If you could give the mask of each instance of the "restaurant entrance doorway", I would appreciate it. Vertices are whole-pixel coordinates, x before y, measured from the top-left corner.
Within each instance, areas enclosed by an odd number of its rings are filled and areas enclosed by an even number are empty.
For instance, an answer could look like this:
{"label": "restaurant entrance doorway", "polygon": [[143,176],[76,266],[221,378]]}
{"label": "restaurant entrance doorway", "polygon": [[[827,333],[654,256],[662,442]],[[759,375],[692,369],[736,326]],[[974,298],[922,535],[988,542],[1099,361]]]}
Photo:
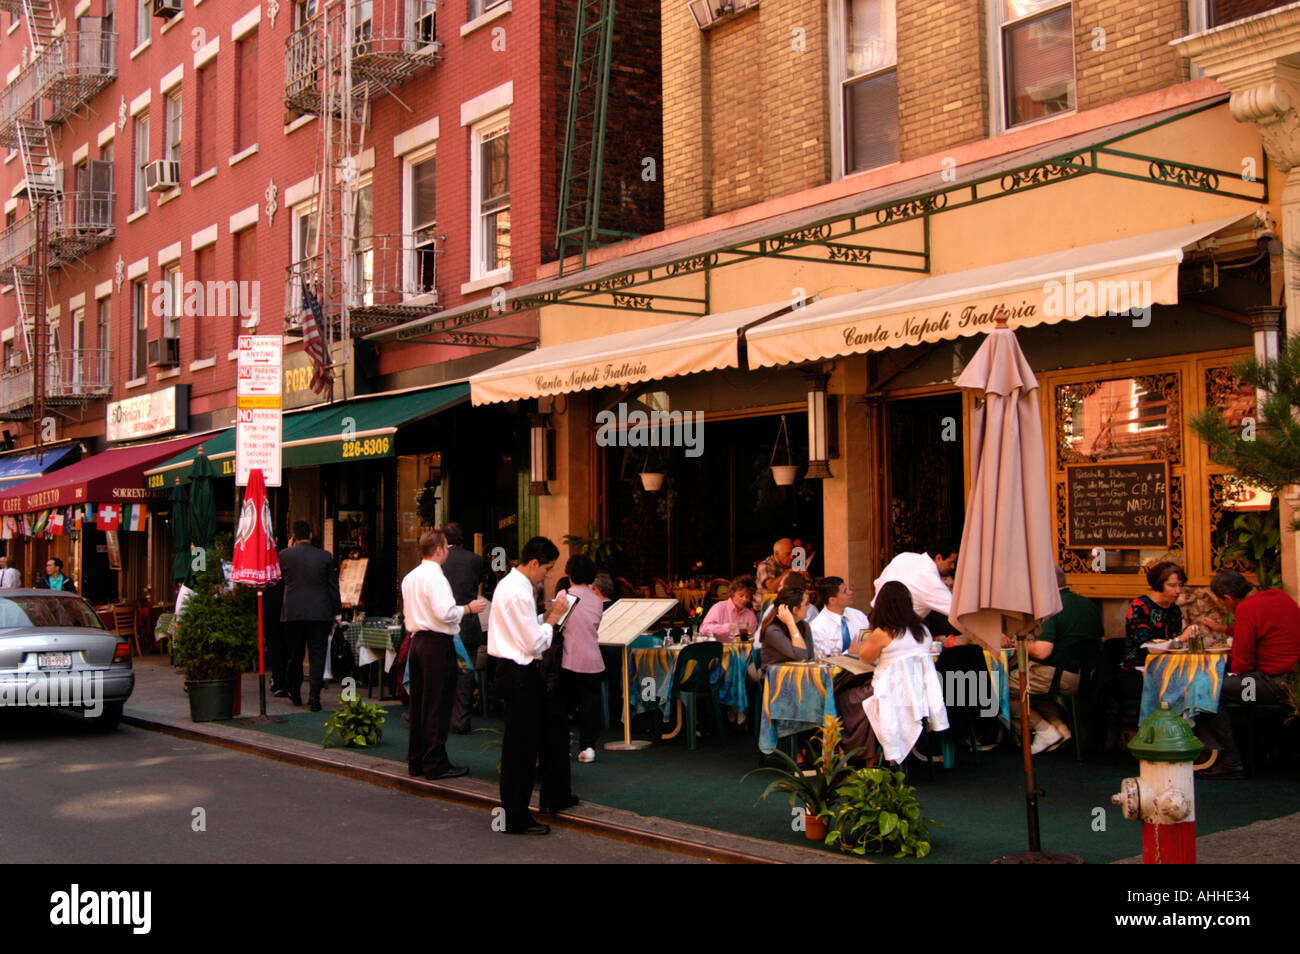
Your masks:
{"label": "restaurant entrance doorway", "polygon": [[887,487],[884,516],[886,560],[901,552],[925,552],[936,540],[959,540],[963,529],[965,504],[963,406],[961,393],[953,392],[891,400],[886,406]]}

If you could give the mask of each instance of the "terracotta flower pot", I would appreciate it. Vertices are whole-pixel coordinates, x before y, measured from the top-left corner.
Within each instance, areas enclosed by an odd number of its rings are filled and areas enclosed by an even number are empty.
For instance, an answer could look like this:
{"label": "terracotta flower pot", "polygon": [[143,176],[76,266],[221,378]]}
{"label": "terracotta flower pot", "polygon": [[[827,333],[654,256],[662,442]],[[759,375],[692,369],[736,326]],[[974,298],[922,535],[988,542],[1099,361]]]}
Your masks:
{"label": "terracotta flower pot", "polygon": [[653,492],[659,491],[662,487],[665,475],[663,473],[651,472],[642,472],[640,476],[643,487],[646,491]]}
{"label": "terracotta flower pot", "polygon": [[807,839],[817,841],[824,841],[828,832],[828,822],[811,811],[806,809],[804,820],[805,824],[805,834]]}
{"label": "terracotta flower pot", "polygon": [[779,486],[789,486],[794,483],[798,468],[798,465],[772,465],[771,469],[774,481]]}

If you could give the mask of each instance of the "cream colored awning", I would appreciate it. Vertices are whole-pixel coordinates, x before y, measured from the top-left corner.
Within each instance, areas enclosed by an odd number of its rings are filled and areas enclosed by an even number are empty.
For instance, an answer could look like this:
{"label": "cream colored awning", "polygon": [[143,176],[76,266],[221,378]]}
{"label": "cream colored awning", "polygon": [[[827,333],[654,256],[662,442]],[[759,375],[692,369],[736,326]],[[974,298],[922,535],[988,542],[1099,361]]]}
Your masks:
{"label": "cream colored awning", "polygon": [[789,307],[788,302],[771,303],[558,345],[543,347],[470,377],[471,398],[474,405],[626,385],[686,374],[739,367],[738,344],[741,329]]}
{"label": "cream colored awning", "polygon": [[1186,249],[1219,232],[1251,226],[1254,214],[1210,221],[1022,259],[821,300],[760,325],[746,333],[749,366],[754,368],[805,362],[963,337],[991,331],[999,308],[1009,312],[1008,326],[1012,329],[1178,303],[1178,268]]}

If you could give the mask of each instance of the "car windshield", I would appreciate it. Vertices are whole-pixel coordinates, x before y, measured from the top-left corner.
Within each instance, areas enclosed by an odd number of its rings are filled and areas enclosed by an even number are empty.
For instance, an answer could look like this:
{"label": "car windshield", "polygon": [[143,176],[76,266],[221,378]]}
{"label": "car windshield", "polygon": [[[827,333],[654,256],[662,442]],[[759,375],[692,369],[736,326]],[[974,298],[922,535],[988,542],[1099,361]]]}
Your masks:
{"label": "car windshield", "polygon": [[103,622],[88,602],[78,597],[32,596],[0,597],[0,628],[25,627],[72,627],[104,629]]}

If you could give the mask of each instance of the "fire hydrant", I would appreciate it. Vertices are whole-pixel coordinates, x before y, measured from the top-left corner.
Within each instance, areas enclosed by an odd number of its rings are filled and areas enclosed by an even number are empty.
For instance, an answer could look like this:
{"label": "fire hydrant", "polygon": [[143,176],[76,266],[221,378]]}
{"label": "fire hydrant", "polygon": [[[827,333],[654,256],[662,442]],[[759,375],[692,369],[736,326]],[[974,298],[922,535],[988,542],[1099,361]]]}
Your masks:
{"label": "fire hydrant", "polygon": [[1112,796],[1112,802],[1121,807],[1124,818],[1143,822],[1143,863],[1148,864],[1196,864],[1194,780],[1193,761],[1203,748],[1189,724],[1164,703],[1141,726],[1127,747],[1140,762],[1140,777],[1122,779],[1120,792]]}

